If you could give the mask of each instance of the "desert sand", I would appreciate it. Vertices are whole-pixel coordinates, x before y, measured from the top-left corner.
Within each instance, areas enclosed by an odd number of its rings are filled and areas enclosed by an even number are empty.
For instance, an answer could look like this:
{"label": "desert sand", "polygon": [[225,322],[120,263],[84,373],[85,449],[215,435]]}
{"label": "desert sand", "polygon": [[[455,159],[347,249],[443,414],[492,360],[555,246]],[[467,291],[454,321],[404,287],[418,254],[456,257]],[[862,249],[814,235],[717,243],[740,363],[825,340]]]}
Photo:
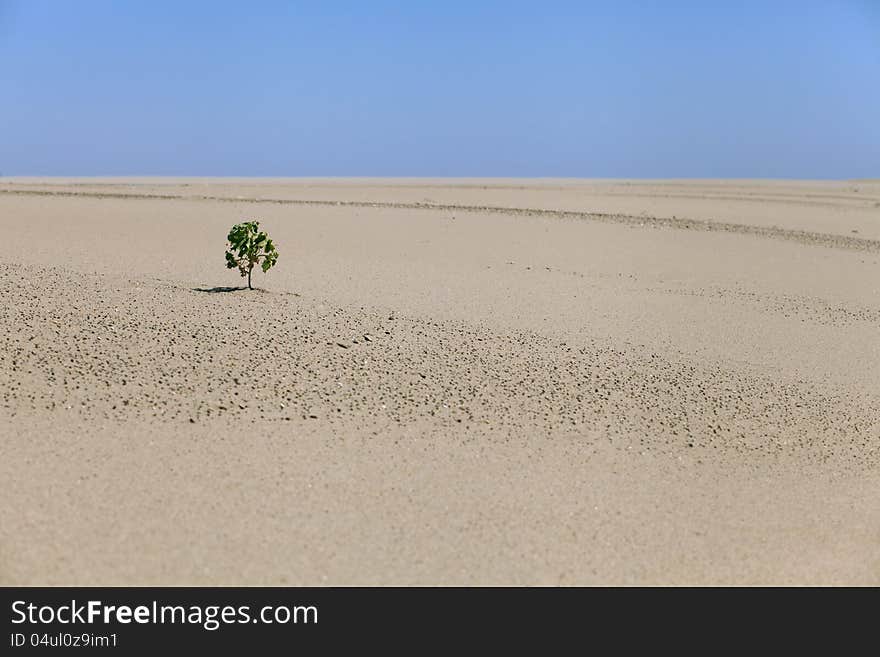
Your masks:
{"label": "desert sand", "polygon": [[[333,179],[4,179],[0,179],[0,471],[0,585],[288,584],[880,584],[880,182]],[[226,231],[243,219],[258,219],[279,245],[279,264],[249,290],[223,260]]]}

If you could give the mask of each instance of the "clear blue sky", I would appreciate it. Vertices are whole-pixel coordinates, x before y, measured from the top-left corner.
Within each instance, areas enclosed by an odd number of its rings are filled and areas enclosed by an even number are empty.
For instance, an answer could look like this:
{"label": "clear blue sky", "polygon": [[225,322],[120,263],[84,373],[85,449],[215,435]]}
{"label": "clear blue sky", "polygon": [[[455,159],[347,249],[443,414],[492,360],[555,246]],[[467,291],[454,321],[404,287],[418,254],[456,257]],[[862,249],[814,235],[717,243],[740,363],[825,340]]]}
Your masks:
{"label": "clear blue sky", "polygon": [[714,177],[850,178],[880,176],[880,0],[572,1],[319,2],[223,1],[0,0],[0,172],[6,175],[444,176]]}

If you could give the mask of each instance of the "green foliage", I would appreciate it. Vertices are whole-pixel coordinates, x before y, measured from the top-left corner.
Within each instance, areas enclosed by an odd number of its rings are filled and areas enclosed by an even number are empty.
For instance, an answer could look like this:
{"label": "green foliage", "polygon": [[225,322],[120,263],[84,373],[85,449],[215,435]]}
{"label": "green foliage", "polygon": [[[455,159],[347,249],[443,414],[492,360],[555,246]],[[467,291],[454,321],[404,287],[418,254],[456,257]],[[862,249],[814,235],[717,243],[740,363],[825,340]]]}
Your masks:
{"label": "green foliage", "polygon": [[251,281],[251,272],[258,263],[264,273],[276,263],[279,255],[273,242],[265,232],[259,231],[259,221],[251,221],[234,225],[227,236],[228,246],[225,255],[227,268],[231,269],[238,268],[242,277],[248,276],[248,288],[252,290]]}

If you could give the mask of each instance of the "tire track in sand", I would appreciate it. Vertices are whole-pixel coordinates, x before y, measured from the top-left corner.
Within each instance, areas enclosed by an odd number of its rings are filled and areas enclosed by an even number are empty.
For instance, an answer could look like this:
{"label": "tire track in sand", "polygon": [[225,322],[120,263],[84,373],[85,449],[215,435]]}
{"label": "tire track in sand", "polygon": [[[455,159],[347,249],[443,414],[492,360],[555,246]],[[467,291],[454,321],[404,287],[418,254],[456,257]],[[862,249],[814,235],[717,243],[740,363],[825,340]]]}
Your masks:
{"label": "tire track in sand", "polygon": [[1,189],[0,193],[8,195],[55,197],[80,197],[108,199],[180,200],[315,206],[326,206],[445,211],[485,214],[501,214],[511,216],[542,217],[576,220],[584,220],[638,227],[665,228],[747,235],[770,239],[784,240],[807,245],[863,252],[880,253],[880,240],[851,236],[783,228],[776,226],[764,226],[679,217],[663,217],[599,212],[483,205],[466,205],[419,202],[359,201],[340,201],[313,199],[289,199],[254,197],[230,197],[206,195],[190,196],[164,194],[118,193],[35,190]]}

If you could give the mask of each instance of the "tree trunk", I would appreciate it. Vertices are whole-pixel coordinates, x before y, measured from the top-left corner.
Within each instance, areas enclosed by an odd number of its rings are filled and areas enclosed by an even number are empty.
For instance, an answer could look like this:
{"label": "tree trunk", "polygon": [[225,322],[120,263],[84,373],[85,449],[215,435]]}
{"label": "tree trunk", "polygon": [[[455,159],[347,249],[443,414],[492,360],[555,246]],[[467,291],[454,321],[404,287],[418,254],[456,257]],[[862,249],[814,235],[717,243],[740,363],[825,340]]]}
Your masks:
{"label": "tree trunk", "polygon": [[251,284],[251,280],[252,266],[248,271],[248,289],[251,290],[253,289]]}

